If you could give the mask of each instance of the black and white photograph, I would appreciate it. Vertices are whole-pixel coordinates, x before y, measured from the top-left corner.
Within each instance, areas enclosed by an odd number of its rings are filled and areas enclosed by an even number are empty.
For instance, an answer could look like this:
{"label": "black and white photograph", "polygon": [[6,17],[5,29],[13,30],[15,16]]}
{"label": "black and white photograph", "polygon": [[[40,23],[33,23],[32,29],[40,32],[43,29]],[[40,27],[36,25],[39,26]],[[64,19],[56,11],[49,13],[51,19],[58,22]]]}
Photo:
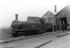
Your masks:
{"label": "black and white photograph", "polygon": [[70,48],[70,0],[0,0],[0,48]]}

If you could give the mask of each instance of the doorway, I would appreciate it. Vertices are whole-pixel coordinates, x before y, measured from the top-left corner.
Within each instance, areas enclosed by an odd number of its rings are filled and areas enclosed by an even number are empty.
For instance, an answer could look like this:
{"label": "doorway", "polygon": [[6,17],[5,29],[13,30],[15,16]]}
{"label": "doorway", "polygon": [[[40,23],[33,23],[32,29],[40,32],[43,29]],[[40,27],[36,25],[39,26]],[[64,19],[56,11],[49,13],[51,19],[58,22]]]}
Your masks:
{"label": "doorway", "polygon": [[64,17],[60,18],[60,24],[61,30],[67,30],[67,17]]}

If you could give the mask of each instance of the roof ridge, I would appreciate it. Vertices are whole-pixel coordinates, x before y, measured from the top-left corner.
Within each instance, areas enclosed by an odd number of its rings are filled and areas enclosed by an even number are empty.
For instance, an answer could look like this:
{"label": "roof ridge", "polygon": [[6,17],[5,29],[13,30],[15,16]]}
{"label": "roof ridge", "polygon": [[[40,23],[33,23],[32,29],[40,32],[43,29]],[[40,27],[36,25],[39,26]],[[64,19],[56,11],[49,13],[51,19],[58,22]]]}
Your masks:
{"label": "roof ridge", "polygon": [[47,11],[42,17],[49,16],[50,15],[54,15],[51,11]]}

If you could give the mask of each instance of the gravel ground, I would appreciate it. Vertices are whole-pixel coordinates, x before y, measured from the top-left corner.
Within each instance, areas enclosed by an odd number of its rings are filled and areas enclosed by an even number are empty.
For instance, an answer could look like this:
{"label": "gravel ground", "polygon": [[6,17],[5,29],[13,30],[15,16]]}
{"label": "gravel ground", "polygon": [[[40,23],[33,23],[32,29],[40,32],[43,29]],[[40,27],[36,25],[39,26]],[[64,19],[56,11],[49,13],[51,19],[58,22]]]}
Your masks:
{"label": "gravel ground", "polygon": [[56,39],[50,43],[45,45],[39,48],[70,48],[70,35],[68,35],[66,36],[60,37]]}
{"label": "gravel ground", "polygon": [[[21,40],[15,41],[14,42],[9,42],[10,43],[0,44],[1,48],[40,48],[40,45],[42,47],[45,48],[46,46],[51,46],[51,47],[48,47],[48,48],[51,48],[53,44],[55,45],[56,44],[55,42],[59,42],[59,41],[62,41],[63,39],[61,39],[62,38],[66,39],[65,41],[66,42],[67,39],[67,37],[65,38],[64,37],[68,35],[68,38],[69,38],[69,35],[68,34],[70,33],[66,31],[65,32],[58,31],[58,32],[48,33],[48,34],[45,33],[45,34],[42,34],[42,35],[37,35],[37,36],[34,36],[32,37],[30,36],[30,38],[29,39],[24,39],[21,37]],[[62,37],[63,35],[64,37]],[[53,46],[56,47],[56,46]],[[64,36],[64,35],[66,35]],[[50,44],[52,44],[50,45]],[[20,37],[19,37],[20,38]],[[69,41],[68,42],[69,42]],[[55,44],[54,44],[55,43]],[[66,44],[66,43],[65,43]],[[57,47],[58,47],[58,46]]]}

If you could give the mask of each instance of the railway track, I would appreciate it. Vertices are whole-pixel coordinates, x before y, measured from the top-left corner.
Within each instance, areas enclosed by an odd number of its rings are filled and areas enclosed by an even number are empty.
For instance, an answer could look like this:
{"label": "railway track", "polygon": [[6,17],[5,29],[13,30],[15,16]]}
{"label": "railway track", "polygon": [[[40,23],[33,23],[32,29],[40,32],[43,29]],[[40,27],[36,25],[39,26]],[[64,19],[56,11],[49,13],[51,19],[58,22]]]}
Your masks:
{"label": "railway track", "polygon": [[[53,33],[45,33],[43,34],[38,35],[26,36],[21,36],[19,37],[6,39],[2,41],[0,41],[0,44],[10,43],[15,41],[24,40],[36,37],[46,36],[47,35],[51,35]],[[69,35],[70,33],[66,33],[62,34],[55,37],[58,38],[64,36]],[[55,33],[54,31],[53,35]]]}
{"label": "railway track", "polygon": [[[55,40],[50,40],[46,42],[35,47],[35,48],[39,48],[46,45],[47,44],[52,42],[53,41]],[[61,35],[60,35],[55,38],[57,38],[62,37],[68,35],[70,35],[70,33],[65,34]]]}

